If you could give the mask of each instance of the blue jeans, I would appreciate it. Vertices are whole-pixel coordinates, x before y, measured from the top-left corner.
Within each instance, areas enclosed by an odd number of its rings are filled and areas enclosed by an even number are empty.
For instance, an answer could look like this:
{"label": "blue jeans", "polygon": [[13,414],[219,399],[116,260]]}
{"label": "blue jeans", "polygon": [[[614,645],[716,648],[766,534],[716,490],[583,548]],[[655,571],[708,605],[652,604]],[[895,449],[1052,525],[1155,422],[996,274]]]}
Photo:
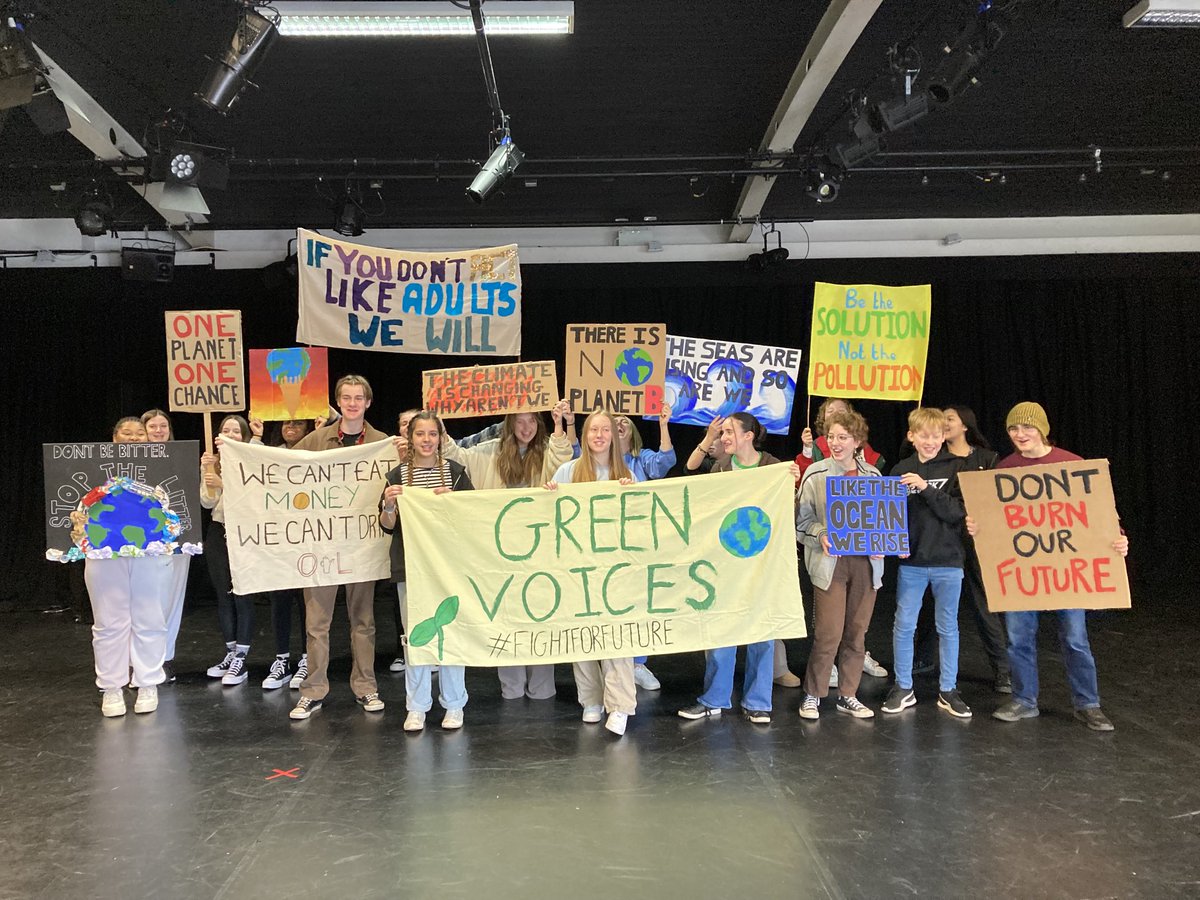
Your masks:
{"label": "blue jeans", "polygon": [[[774,642],[770,640],[747,645],[742,702],[743,708],[749,710],[770,711],[772,707],[772,687],[774,652]],[[727,647],[707,651],[703,694],[698,698],[698,702],[710,708],[729,709],[731,702],[737,647]]]}
{"label": "blue jeans", "polygon": [[[432,707],[431,682],[432,666],[409,664],[405,670],[406,706],[407,711],[428,712]],[[468,695],[465,686],[465,666],[440,665],[439,674],[439,702],[445,710],[463,709],[467,703]]]}
{"label": "blue jeans", "polygon": [[[1052,611],[1057,616],[1059,637],[1074,707],[1079,709],[1100,707],[1096,667],[1087,635],[1085,611],[1080,609]],[[1039,611],[1006,612],[1006,622],[1008,634],[1008,655],[1012,670],[1013,698],[1026,707],[1036,708],[1039,690],[1037,658],[1037,642],[1039,623]]]}
{"label": "blue jeans", "polygon": [[930,587],[934,596],[936,629],[939,636],[939,690],[944,692],[956,690],[959,646],[958,609],[963,577],[963,568],[900,565],[896,592],[897,604],[893,633],[894,664],[896,685],[908,691],[913,685],[912,674],[915,632],[926,586]]}

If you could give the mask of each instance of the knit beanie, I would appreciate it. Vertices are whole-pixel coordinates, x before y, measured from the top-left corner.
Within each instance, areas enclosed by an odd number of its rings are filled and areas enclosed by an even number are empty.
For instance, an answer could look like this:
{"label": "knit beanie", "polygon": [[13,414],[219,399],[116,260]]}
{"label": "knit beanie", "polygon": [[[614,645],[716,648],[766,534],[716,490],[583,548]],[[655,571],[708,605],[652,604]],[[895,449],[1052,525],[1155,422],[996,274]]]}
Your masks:
{"label": "knit beanie", "polygon": [[1006,429],[1019,425],[1029,425],[1038,429],[1044,441],[1048,437],[1050,430],[1048,418],[1044,409],[1040,404],[1030,401],[1025,401],[1015,405],[1008,414],[1006,421]]}

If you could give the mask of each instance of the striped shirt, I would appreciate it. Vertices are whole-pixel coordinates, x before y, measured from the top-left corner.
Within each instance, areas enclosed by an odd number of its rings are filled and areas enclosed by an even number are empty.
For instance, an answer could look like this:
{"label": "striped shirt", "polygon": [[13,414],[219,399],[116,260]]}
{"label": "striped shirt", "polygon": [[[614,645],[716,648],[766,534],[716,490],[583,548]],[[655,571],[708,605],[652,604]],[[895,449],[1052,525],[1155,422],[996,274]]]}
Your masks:
{"label": "striped shirt", "polygon": [[[449,463],[443,460],[440,468],[436,466],[426,467],[414,466],[412,474],[412,487],[435,488],[443,486],[452,487],[452,477]],[[401,463],[399,467],[399,476],[396,483],[405,486],[409,486],[408,473],[409,467],[407,463]]]}

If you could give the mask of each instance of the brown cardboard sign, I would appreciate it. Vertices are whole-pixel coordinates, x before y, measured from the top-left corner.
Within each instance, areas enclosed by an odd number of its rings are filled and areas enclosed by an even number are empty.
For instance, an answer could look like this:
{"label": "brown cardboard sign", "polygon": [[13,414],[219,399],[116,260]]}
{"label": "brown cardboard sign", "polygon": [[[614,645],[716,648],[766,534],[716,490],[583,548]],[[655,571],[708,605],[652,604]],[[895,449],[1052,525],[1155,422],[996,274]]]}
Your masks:
{"label": "brown cardboard sign", "polygon": [[666,370],[667,327],[663,323],[648,324],[568,324],[566,331],[566,363],[565,387],[566,397],[573,413],[586,414],[598,410],[629,416],[656,415],[661,411]]}
{"label": "brown cardboard sign", "polygon": [[169,388],[169,409],[173,412],[239,411],[247,407],[243,355],[241,315],[240,310],[193,310],[189,311],[165,311],[167,361]]}
{"label": "brown cardboard sign", "polygon": [[532,413],[551,410],[558,399],[558,383],[556,362],[550,361],[522,362],[425,371],[422,375],[424,408],[433,410],[443,418],[502,415],[527,412]]}
{"label": "brown cardboard sign", "polygon": [[959,480],[967,511],[979,527],[974,540],[991,612],[1073,609],[1130,608],[1131,601],[1125,560],[1111,548],[1120,531],[1107,460],[1086,460],[1025,467],[960,473]]}

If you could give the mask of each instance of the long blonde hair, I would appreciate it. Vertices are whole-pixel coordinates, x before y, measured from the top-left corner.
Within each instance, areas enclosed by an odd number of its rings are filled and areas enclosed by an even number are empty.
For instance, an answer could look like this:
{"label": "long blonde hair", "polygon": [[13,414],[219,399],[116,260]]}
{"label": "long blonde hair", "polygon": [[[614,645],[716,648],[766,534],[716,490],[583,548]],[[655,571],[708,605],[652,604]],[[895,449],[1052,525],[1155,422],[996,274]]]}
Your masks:
{"label": "long blonde hair", "polygon": [[495,458],[496,471],[506,487],[526,487],[536,484],[541,480],[545,450],[550,437],[542,414],[532,413],[538,427],[523,456],[514,430],[515,419],[519,414],[508,414],[503,419],[499,439],[499,448]]}
{"label": "long blonde hair", "polygon": [[580,436],[583,443],[580,457],[576,461],[572,475],[571,483],[592,482],[597,480],[592,454],[586,443],[591,424],[594,418],[601,416],[609,419],[612,432],[612,439],[609,450],[609,476],[612,481],[633,477],[625,463],[616,431],[616,419],[612,414],[604,410],[598,410],[589,414],[583,424]]}

